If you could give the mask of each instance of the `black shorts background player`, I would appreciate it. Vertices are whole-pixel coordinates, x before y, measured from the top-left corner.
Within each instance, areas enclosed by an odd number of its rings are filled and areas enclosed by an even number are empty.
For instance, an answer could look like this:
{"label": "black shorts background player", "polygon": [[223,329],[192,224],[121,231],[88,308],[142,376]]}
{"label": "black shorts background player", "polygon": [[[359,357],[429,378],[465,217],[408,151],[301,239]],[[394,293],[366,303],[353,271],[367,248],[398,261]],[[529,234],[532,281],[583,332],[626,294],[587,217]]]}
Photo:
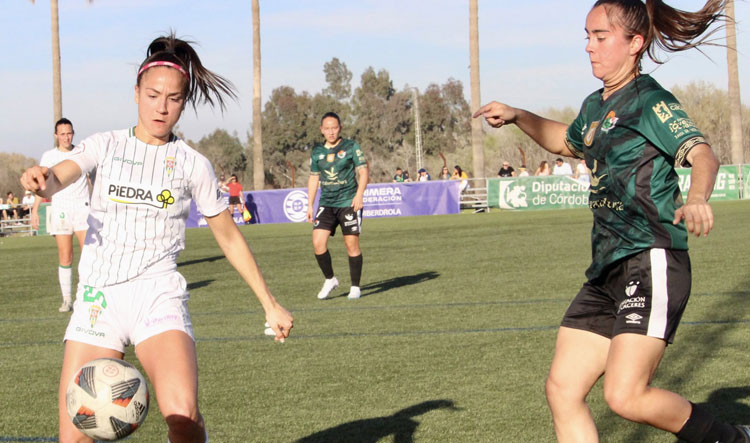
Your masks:
{"label": "black shorts background player", "polygon": [[[311,154],[311,171],[308,183],[308,200],[307,221],[313,223],[313,245],[316,258],[326,280],[317,298],[326,299],[339,283],[334,273],[330,254],[327,247],[328,238],[335,235],[336,228],[340,225],[349,258],[351,284],[348,299],[357,299],[361,296],[360,283],[363,261],[359,243],[359,236],[361,229],[363,198],[369,179],[367,164],[360,146],[354,141],[340,137],[342,128],[339,116],[331,111],[322,117],[320,130],[325,139],[324,143],[315,145]],[[314,204],[318,188],[320,187],[319,207],[315,211]]]}
{"label": "black shorts background player", "polygon": [[[668,431],[689,442],[750,442],[749,427],[719,423],[708,413],[679,395],[650,385],[653,375],[673,337],[690,294],[691,274],[687,248],[688,232],[706,237],[714,225],[709,201],[719,164],[708,144],[677,100],[651,77],[640,72],[641,59],[646,52],[653,60],[656,46],[671,52],[689,49],[704,42],[704,33],[714,21],[722,19],[724,0],[709,0],[699,13],[680,12],[657,0],[598,0],[588,14],[585,29],[588,42],[586,46],[594,76],[603,82],[603,87],[586,98],[575,121],[569,125],[536,116],[530,112],[494,102],[480,108],[473,117],[483,116],[494,128],[512,122],[549,152],[562,156],[583,158],[591,172],[590,206],[594,220],[592,231],[592,264],[585,273],[588,279],[566,312],[558,334],[554,358],[546,384],[546,393],[559,442],[596,442],[600,438],[585,398],[599,378],[604,377],[604,399],[614,412],[627,419]],[[674,166],[692,166],[691,183],[687,201],[683,203]]]}

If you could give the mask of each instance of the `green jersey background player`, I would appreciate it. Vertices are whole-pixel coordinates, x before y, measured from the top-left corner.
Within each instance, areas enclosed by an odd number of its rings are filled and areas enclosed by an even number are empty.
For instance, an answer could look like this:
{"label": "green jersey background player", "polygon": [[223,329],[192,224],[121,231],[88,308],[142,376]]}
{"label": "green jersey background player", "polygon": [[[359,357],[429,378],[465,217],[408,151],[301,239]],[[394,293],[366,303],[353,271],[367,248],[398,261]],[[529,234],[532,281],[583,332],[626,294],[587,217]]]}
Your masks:
{"label": "green jersey background player", "polygon": [[[546,383],[546,394],[559,442],[600,441],[593,417],[585,400],[599,378],[604,377],[604,398],[612,411],[629,420],[666,430],[689,442],[750,442],[750,428],[720,423],[706,411],[677,394],[652,386],[653,376],[678,325],[690,295],[691,273],[687,250],[687,233],[707,236],[713,227],[713,214],[708,202],[719,166],[713,151],[674,98],[649,76],[639,72],[644,53],[653,59],[656,47],[672,52],[689,49],[703,43],[708,35],[703,35],[712,23],[723,18],[724,0],[709,0],[698,13],[677,10],[658,0],[597,0],[586,18],[587,49],[594,77],[602,81],[604,87],[587,97],[576,120],[569,125],[540,117],[527,111],[493,101],[477,110],[473,117],[483,116],[493,128],[512,122],[550,153],[583,158],[592,172],[590,206],[595,218],[592,233],[592,263],[586,274],[588,279],[567,310],[558,333],[555,353]],[[682,202],[674,165],[692,166],[691,184],[686,203]]]}
{"label": "green jersey background player", "polygon": [[[334,273],[330,254],[327,247],[328,239],[335,234],[336,227],[340,225],[348,255],[351,281],[348,299],[357,299],[361,296],[360,283],[363,260],[359,242],[359,235],[361,231],[363,196],[369,180],[369,173],[365,157],[360,147],[355,141],[341,137],[342,126],[339,116],[331,111],[321,117],[321,131],[326,141],[313,147],[311,154],[311,171],[308,183],[308,200],[307,221],[313,223],[313,247],[317,262],[326,279],[322,288],[316,297],[326,299],[339,284]],[[321,191],[318,210],[314,211],[315,198],[319,187]]]}

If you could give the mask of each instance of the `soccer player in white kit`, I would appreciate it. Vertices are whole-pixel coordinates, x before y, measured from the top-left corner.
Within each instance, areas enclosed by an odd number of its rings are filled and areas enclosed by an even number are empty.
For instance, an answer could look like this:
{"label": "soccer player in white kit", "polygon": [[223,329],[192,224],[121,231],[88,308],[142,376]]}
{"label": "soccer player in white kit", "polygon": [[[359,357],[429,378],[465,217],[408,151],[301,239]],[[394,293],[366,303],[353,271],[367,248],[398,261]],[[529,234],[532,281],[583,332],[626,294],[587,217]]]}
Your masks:
{"label": "soccer player in white kit", "polygon": [[[79,246],[83,248],[86,232],[88,228],[87,220],[89,212],[89,198],[88,177],[83,173],[74,183],[54,195],[48,208],[50,223],[47,227],[47,231],[56,238],[59,263],[58,274],[62,297],[62,303],[58,312],[68,312],[72,310],[72,291],[73,235],[78,239]],[[56,121],[54,136],[57,142],[57,147],[44,153],[40,161],[40,166],[51,167],[72,156],[74,129],[71,121],[65,118]],[[38,212],[42,199],[35,198],[31,214],[31,223],[34,230],[39,229],[39,216]]]}
{"label": "soccer player in white kit", "polygon": [[245,240],[229,214],[209,161],[174,135],[172,131],[186,105],[217,100],[223,109],[223,94],[234,96],[231,83],[204,68],[189,43],[170,35],[153,40],[136,76],[135,99],[138,109],[138,123],[133,128],[96,134],[82,141],[74,150],[73,156],[51,168],[36,166],[25,171],[21,178],[23,187],[47,198],[76,180],[83,174],[95,172],[86,245],[79,264],[79,282],[73,314],[65,335],[65,347],[59,394],[60,442],[92,442],[77,430],[66,414],[65,388],[75,371],[83,364],[95,358],[122,358],[126,345],[133,344],[138,358],[152,383],[160,410],[167,423],[169,442],[204,442],[209,438],[198,405],[197,359],[191,321],[187,308],[188,295],[185,280],[176,268],[176,260],[185,243],[185,223],[192,199],[204,216],[222,251],[257,296],[277,340],[284,341],[293,325],[293,317],[273,297]]}

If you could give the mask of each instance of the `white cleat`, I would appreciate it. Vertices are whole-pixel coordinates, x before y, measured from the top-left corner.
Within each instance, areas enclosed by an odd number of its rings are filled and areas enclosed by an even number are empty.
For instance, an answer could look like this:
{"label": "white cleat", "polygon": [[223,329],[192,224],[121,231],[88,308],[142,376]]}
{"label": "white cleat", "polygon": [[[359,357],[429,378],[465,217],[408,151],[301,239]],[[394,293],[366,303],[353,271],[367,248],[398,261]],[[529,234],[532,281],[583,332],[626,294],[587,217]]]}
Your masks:
{"label": "white cleat", "polygon": [[318,292],[317,298],[322,300],[327,298],[331,292],[339,286],[339,283],[336,277],[332,277],[331,279],[326,279],[324,283],[323,287],[319,293]]}
{"label": "white cleat", "polygon": [[58,311],[63,313],[72,311],[73,304],[71,300],[64,300],[61,305],[58,309]]}
{"label": "white cleat", "polygon": [[264,335],[269,336],[275,336],[276,334],[270,326],[271,325],[267,322],[265,322],[265,324]]}
{"label": "white cleat", "polygon": [[361,291],[359,287],[355,286],[352,286],[348,295],[347,298],[351,300],[355,299],[359,299],[361,295]]}

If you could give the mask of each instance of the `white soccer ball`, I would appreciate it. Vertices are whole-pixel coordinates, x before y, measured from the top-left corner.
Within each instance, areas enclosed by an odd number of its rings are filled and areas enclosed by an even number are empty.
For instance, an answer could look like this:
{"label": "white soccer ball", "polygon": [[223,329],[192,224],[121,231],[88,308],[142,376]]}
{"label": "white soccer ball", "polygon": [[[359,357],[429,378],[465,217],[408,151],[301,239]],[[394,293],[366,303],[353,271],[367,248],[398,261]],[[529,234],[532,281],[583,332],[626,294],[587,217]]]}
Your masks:
{"label": "white soccer ball", "polygon": [[67,386],[66,395],[67,412],[74,425],[86,435],[97,440],[111,441],[123,438],[134,432],[144,421],[148,412],[149,400],[148,389],[144,378],[137,368],[123,360],[107,358],[102,358],[90,361],[77,370]]}

